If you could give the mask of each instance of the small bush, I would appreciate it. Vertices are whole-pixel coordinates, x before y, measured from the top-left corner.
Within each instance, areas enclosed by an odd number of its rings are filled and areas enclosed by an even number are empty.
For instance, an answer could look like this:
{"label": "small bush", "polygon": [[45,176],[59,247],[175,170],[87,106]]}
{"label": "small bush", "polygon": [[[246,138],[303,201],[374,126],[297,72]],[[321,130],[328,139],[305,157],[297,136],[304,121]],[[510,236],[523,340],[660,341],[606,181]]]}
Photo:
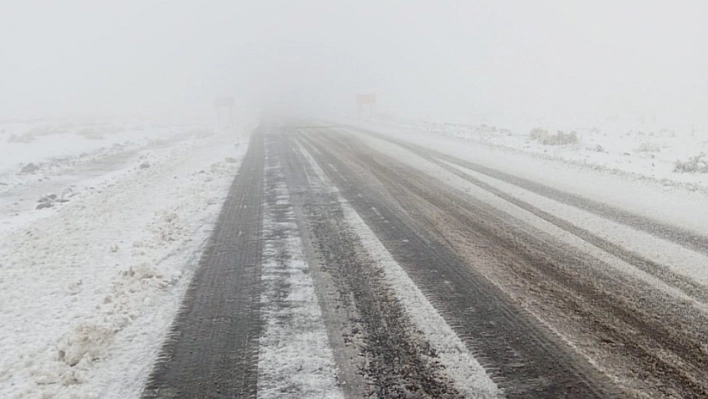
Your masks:
{"label": "small bush", "polygon": [[29,143],[33,141],[34,141],[35,137],[31,135],[19,135],[11,134],[7,141],[9,143]]}
{"label": "small bush", "polygon": [[83,128],[76,131],[77,134],[84,137],[85,138],[91,140],[102,140],[105,138],[104,137],[102,129],[98,128],[88,127],[90,128]]}
{"label": "small bush", "polygon": [[539,128],[535,128],[531,130],[530,135],[531,139],[536,140],[540,140],[548,136],[549,135],[547,131],[543,129]]}
{"label": "small bush", "polygon": [[649,153],[660,152],[661,150],[661,146],[655,143],[647,142],[642,142],[639,146],[635,151],[635,152],[644,153]]}
{"label": "small bush", "polygon": [[476,131],[476,133],[483,134],[492,134],[497,133],[498,130],[497,127],[488,125],[486,124],[481,124],[473,127],[474,131]]}
{"label": "small bush", "polygon": [[512,131],[508,129],[503,128],[499,130],[500,135],[511,136],[513,135],[513,132]]}
{"label": "small bush", "polygon": [[565,133],[561,131],[559,131],[554,135],[549,134],[548,132],[542,129],[537,128],[532,130],[530,134],[531,138],[536,140],[540,143],[544,145],[561,145],[574,144],[578,143],[578,138],[577,133],[573,131],[569,133]]}
{"label": "small bush", "polygon": [[702,152],[695,156],[691,157],[686,161],[676,160],[675,165],[674,172],[683,173],[708,173],[708,162],[704,159],[706,154]]}
{"label": "small bush", "polygon": [[558,131],[557,134],[549,136],[547,139],[542,141],[542,144],[549,145],[559,145],[574,144],[578,143],[578,137],[576,132],[572,131],[569,133],[565,133],[561,131]]}

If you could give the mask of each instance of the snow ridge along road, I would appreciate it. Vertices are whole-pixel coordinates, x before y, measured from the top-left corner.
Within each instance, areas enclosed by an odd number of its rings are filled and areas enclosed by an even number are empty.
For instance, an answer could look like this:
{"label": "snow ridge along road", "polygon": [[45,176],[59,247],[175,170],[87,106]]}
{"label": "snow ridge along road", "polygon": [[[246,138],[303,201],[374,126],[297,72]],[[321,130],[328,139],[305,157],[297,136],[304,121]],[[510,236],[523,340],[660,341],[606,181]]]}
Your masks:
{"label": "snow ridge along road", "polygon": [[304,250],[285,177],[277,137],[268,134],[266,143],[265,198],[263,213],[263,251],[261,309],[264,326],[260,341],[258,391],[258,398],[308,397],[339,399],[344,397],[337,385],[334,360],[310,271],[310,266],[305,259]]}

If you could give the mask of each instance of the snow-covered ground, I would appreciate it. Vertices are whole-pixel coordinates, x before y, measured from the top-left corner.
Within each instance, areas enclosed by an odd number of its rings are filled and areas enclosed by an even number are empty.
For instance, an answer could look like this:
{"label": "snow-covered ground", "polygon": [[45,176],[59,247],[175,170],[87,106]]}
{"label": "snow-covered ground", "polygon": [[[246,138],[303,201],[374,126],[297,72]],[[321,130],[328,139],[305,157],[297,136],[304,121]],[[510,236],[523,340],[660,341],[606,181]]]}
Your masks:
{"label": "snow-covered ground", "polygon": [[[543,158],[610,172],[618,174],[625,174],[670,185],[708,192],[708,173],[680,173],[675,171],[676,161],[684,162],[703,153],[708,155],[708,130],[695,127],[670,128],[646,124],[633,124],[621,121],[607,121],[593,126],[553,125],[528,121],[510,123],[506,126],[494,126],[490,124],[461,124],[415,120],[394,120],[354,121],[358,124],[373,127],[394,128],[401,131],[424,132],[432,135],[453,138],[457,140],[519,151]],[[568,134],[575,133],[578,142],[561,145],[552,145],[532,137],[531,133],[536,128],[540,135],[555,135],[560,131]],[[702,158],[707,163],[708,159]]]}
{"label": "snow-covered ground", "polygon": [[[96,190],[98,185],[109,180],[108,173],[114,173],[139,160],[146,164],[158,161],[166,148],[186,139],[209,135],[212,130],[202,124],[141,124],[111,121],[107,122],[81,122],[16,121],[12,122],[0,122],[0,232],[18,217],[40,217],[41,213],[27,212],[40,207],[59,206],[80,193]],[[39,204],[39,200],[53,194],[57,198],[49,197],[45,204]]]}
{"label": "snow-covered ground", "polygon": [[[38,128],[27,123],[6,123],[0,126],[0,339],[0,398],[134,398],[140,390],[190,279],[200,253],[248,145],[248,127],[226,132],[202,126],[142,126],[125,124],[117,127],[66,126]],[[39,168],[22,174],[22,168],[31,163]]]}
{"label": "snow-covered ground", "polygon": [[145,147],[151,145],[166,144],[173,140],[196,134],[208,134],[211,129],[195,124],[141,124],[111,121],[107,122],[85,122],[79,123],[40,121],[0,122],[0,179],[4,185],[11,186],[28,180],[33,181],[32,177],[45,177],[49,174],[56,174],[69,167],[95,160],[99,158]]}

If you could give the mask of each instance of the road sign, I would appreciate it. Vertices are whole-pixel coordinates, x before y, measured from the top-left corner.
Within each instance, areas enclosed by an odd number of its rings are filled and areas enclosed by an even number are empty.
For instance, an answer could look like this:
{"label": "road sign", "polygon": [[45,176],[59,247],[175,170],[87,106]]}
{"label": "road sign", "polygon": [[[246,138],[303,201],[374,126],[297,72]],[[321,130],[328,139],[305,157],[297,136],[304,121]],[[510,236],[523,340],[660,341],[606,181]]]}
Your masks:
{"label": "road sign", "polygon": [[357,94],[355,99],[357,104],[360,105],[373,105],[376,101],[376,94],[374,93],[368,93],[366,94]]}
{"label": "road sign", "polygon": [[231,95],[226,97],[216,97],[213,103],[216,109],[218,124],[223,127],[234,127],[234,113],[235,99]]}
{"label": "road sign", "polygon": [[222,108],[220,107],[229,108],[234,107],[235,103],[235,101],[234,97],[218,97],[214,99],[214,106],[217,108]]}

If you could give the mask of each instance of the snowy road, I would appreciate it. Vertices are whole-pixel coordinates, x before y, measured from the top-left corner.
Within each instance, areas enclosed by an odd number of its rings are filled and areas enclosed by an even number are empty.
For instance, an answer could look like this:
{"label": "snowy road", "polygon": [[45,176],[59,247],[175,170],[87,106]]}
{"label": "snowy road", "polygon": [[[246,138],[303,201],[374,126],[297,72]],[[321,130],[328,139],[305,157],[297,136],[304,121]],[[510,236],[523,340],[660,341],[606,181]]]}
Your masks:
{"label": "snowy road", "polygon": [[[586,193],[503,171],[441,146],[423,145],[412,138],[357,129],[273,124],[254,133],[250,147],[166,346],[143,395],[147,398],[218,397],[542,398],[669,397],[699,398],[708,396],[708,237],[697,227],[704,216],[696,213],[694,224],[670,223],[665,214],[647,218],[639,198],[636,212],[624,202],[611,203]],[[663,192],[688,206],[702,206],[689,195]]]}

